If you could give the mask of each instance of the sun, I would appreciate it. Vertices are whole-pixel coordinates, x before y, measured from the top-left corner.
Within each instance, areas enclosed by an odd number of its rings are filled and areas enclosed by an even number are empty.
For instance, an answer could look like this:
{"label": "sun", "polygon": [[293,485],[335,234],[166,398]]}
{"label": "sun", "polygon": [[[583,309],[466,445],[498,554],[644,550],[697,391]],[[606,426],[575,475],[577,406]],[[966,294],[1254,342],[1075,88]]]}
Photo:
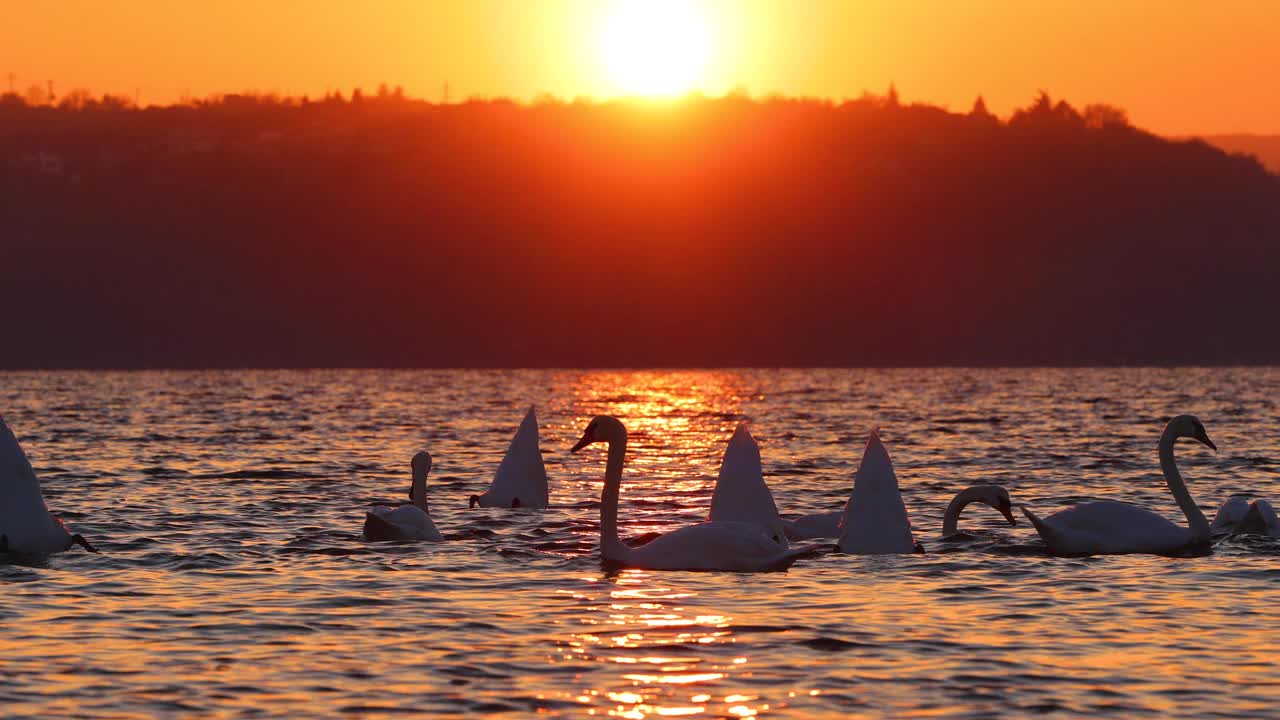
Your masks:
{"label": "sun", "polygon": [[702,79],[711,49],[710,33],[705,19],[693,2],[686,0],[619,0],[606,20],[601,35],[601,55],[610,78],[623,93],[650,96],[670,96],[689,91]]}

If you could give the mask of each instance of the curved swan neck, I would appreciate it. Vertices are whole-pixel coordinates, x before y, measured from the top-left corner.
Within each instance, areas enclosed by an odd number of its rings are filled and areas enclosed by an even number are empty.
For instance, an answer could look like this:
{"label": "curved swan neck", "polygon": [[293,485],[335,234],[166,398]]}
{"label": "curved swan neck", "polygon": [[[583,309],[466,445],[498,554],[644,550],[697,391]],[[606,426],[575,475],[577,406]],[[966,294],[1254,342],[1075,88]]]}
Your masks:
{"label": "curved swan neck", "polygon": [[942,534],[949,535],[956,533],[959,516],[966,506],[978,499],[981,493],[980,489],[972,487],[959,492],[950,503],[945,513]]}
{"label": "curved swan neck", "polygon": [[426,495],[426,483],[427,471],[416,468],[413,471],[413,476],[410,493],[411,503],[424,511],[428,510]]}
{"label": "curved swan neck", "polygon": [[1160,438],[1159,453],[1161,468],[1169,488],[1188,521],[1191,530],[1201,537],[1208,538],[1210,534],[1210,525],[1191,495],[1176,465],[1173,452],[1174,443],[1178,435],[1167,428]]}
{"label": "curved swan neck", "polygon": [[608,441],[608,452],[604,486],[601,498],[600,544],[602,553],[606,558],[619,559],[625,556],[629,550],[619,539],[617,521],[622,471],[626,450],[627,439],[624,434],[620,439]]}

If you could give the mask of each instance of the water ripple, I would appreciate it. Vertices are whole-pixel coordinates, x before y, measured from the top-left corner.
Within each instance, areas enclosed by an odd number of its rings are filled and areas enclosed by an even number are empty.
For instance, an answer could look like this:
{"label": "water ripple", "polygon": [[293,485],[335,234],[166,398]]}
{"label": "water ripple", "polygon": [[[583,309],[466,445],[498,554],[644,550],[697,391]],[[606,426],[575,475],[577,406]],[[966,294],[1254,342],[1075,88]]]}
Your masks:
{"label": "water ripple", "polygon": [[[1141,503],[1177,518],[1154,453],[1164,418],[1193,411],[1204,420],[1222,452],[1179,447],[1182,468],[1207,514],[1232,492],[1280,500],[1279,373],[1266,369],[696,371],[325,371],[4,373],[5,413],[42,476],[51,508],[104,551],[0,561],[0,702],[12,716],[152,717],[458,715],[797,717],[896,716],[1261,717],[1272,713],[1280,694],[1269,628],[1278,626],[1279,539],[1228,536],[1203,557],[1048,558],[1032,529],[974,505],[957,536],[938,539],[945,504],[964,485],[995,482],[1041,512],[1100,496]],[[820,554],[775,574],[657,573],[601,566],[596,550],[603,457],[566,452],[591,416],[604,412],[622,417],[633,434],[620,521],[632,543],[705,517],[723,445],[739,419],[751,419],[778,506],[785,515],[836,509],[847,497],[867,429],[882,427],[924,555],[873,558]],[[553,507],[544,511],[469,510],[466,498],[488,483],[525,406],[538,404]],[[410,456],[424,448],[437,458],[428,496],[446,544],[368,543],[359,537],[364,508],[405,498]]]}

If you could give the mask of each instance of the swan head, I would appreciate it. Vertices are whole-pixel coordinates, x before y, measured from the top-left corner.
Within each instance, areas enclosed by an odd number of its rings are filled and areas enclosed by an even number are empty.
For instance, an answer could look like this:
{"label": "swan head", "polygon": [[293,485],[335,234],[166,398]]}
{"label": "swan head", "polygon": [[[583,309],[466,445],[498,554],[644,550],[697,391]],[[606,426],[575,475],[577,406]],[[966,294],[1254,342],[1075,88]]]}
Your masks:
{"label": "swan head", "polygon": [[1170,419],[1165,432],[1171,434],[1173,438],[1184,437],[1194,439],[1217,452],[1217,447],[1208,436],[1204,426],[1198,418],[1192,415],[1180,415]]}
{"label": "swan head", "polygon": [[1016,526],[1016,521],[1012,512],[1012,506],[1010,496],[1006,488],[998,485],[985,485],[976,487],[979,494],[975,499],[995,509],[1002,514],[1011,526]]}
{"label": "swan head", "polygon": [[411,461],[411,467],[416,472],[429,473],[433,460],[432,456],[427,451],[422,451],[415,454]]}
{"label": "swan head", "polygon": [[593,443],[602,442],[610,443],[620,441],[625,441],[627,434],[622,422],[611,416],[602,415],[594,418],[588,425],[581,439],[570,449],[573,454]]}
{"label": "swan head", "polygon": [[[422,451],[415,454],[411,461],[411,467],[413,475],[416,479],[420,474],[424,479],[430,471],[432,463],[432,457],[427,451]],[[412,500],[413,494],[412,484],[408,494]]]}

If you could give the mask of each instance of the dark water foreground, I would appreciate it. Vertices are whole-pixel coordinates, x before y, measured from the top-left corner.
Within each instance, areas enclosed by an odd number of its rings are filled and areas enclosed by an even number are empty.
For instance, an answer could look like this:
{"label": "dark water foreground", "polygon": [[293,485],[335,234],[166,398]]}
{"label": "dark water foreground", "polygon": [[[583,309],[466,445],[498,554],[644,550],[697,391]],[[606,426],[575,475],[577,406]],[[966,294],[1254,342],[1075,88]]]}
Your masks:
{"label": "dark water foreground", "polygon": [[[1048,559],[1031,527],[1006,528],[997,513],[974,505],[960,522],[973,535],[939,542],[942,510],[956,490],[980,481],[1005,484],[1015,499],[1047,512],[1092,495],[1140,502],[1178,518],[1156,463],[1156,440],[1169,414],[1196,412],[1221,450],[1179,444],[1181,468],[1207,514],[1234,492],[1280,500],[1280,372],[1268,369],[638,372],[390,372],[0,373],[0,408],[41,474],[50,506],[104,551],[98,556],[72,550],[39,567],[0,563],[0,715],[9,716],[177,717],[440,716],[459,714],[760,717],[965,716],[1263,717],[1277,713],[1280,540],[1240,538],[1220,542],[1209,557]],[[867,429],[882,426],[925,555],[889,557],[822,556],[802,561],[786,573],[751,575],[603,571],[594,553],[603,452],[566,453],[589,418],[602,411],[624,418],[633,437],[620,516],[630,534],[677,527],[704,518],[721,451],[737,420],[751,418],[775,497],[784,514],[837,507],[847,495]],[[538,403],[554,508],[540,512],[467,510],[466,497],[486,485],[524,409]],[[359,536],[363,506],[404,498],[411,454],[423,448],[436,456],[429,491],[433,516],[450,541],[439,545],[366,544]]]}

